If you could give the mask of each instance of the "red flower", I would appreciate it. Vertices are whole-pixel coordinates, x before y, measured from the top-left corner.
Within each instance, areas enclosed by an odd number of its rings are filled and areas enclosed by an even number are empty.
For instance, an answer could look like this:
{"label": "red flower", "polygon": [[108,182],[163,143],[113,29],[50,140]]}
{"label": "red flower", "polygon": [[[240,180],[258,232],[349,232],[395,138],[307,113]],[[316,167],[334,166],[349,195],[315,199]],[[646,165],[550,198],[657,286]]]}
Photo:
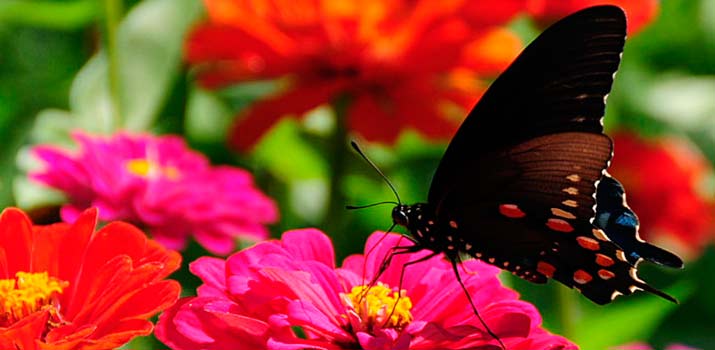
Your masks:
{"label": "red flower", "polygon": [[151,334],[153,326],[147,319],[173,304],[179,298],[180,286],[176,281],[163,279],[180,266],[180,256],[151,240],[135,227],[121,222],[110,223],[96,232],[97,210],[86,210],[73,225],[62,223],[46,226],[33,226],[29,218],[20,209],[5,209],[0,216],[0,319],[0,349],[38,350],[43,349],[108,349],[121,346],[136,336]]}
{"label": "red flower", "polygon": [[659,241],[671,246],[679,253],[686,256],[696,253],[712,239],[715,220],[715,193],[707,192],[704,187],[707,178],[713,179],[713,169],[701,153],[691,144],[684,139],[669,137],[646,140],[628,132],[621,132],[614,135],[615,157],[609,172],[622,182],[627,191],[628,204],[638,215],[641,223],[640,232],[644,239]]}
{"label": "red flower", "polygon": [[324,0],[281,0],[249,2],[237,0],[205,0],[210,19],[194,30],[187,44],[187,61],[197,66],[200,80],[207,86],[213,88],[237,82],[282,78],[286,89],[251,106],[240,119],[233,132],[231,143],[241,149],[248,149],[284,115],[299,116],[322,104],[333,102],[341,96],[348,96],[347,124],[350,129],[372,141],[393,142],[403,129],[414,129],[431,138],[448,138],[455,131],[463,112],[450,116],[450,104],[469,109],[478,98],[484,86],[479,79],[480,74],[493,74],[505,68],[522,48],[516,36],[500,27],[526,6],[526,0],[501,1],[499,5],[483,0],[457,0],[448,2],[384,0],[366,0],[349,2]]}
{"label": "red flower", "polygon": [[628,33],[632,34],[637,32],[655,19],[658,13],[658,0],[612,0],[608,1],[600,0],[529,0],[528,8],[530,14],[545,26],[565,16],[577,11],[591,6],[609,4],[620,6],[626,13],[628,21]]}

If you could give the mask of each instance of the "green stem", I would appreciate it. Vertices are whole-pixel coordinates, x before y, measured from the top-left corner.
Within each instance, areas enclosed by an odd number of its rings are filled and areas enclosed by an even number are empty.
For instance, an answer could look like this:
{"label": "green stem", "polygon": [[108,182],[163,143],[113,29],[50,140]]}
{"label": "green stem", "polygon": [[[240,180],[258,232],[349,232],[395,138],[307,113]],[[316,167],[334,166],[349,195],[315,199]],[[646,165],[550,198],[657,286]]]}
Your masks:
{"label": "green stem", "polygon": [[348,226],[346,222],[345,207],[346,203],[344,194],[342,190],[348,157],[350,156],[348,144],[349,144],[347,127],[345,122],[348,103],[348,98],[344,96],[336,98],[333,104],[335,119],[335,130],[330,140],[330,172],[328,208],[324,221],[323,229],[334,238],[336,247],[338,251],[338,255],[344,255],[350,247],[348,240],[349,236],[346,230]]}
{"label": "green stem", "polygon": [[577,303],[574,297],[575,293],[570,289],[561,286],[557,286],[557,293],[556,298],[558,302],[560,324],[561,328],[561,335],[570,339],[575,335],[575,326],[577,318]]}
{"label": "green stem", "polygon": [[117,38],[118,29],[123,13],[123,0],[105,0],[104,4],[105,16],[106,49],[108,61],[108,74],[110,95],[113,112],[113,119],[115,122],[115,127],[120,127],[122,115],[121,76],[119,66]]}

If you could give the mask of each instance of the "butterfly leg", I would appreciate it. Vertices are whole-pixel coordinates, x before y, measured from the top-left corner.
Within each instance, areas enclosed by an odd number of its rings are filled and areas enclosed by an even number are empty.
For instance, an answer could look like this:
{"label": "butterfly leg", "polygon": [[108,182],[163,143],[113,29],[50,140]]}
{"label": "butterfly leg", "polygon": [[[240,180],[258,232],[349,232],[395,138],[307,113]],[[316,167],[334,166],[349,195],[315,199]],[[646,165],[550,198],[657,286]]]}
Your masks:
{"label": "butterfly leg", "polygon": [[[384,232],[380,238],[364,255],[362,271],[362,283],[365,284],[365,277],[367,269],[367,260],[368,262],[367,256],[369,256],[380,244],[388,235],[393,229],[393,228],[397,225],[393,223],[388,230]],[[384,265],[384,258],[383,260],[383,261],[380,266]],[[392,247],[395,248],[397,247]]]}
{"label": "butterfly leg", "polygon": [[376,273],[367,285],[367,288],[364,289],[360,298],[361,301],[372,287],[376,284],[379,278],[386,270],[389,266],[394,256],[402,254],[413,253],[422,249],[414,245],[410,246],[401,246],[397,245],[390,248],[388,252],[383,259]]}
{"label": "butterfly leg", "polygon": [[[402,294],[401,295],[403,281],[406,269],[408,266],[422,262],[428,260],[437,255],[441,252],[432,252],[425,256],[415,260],[407,262],[403,264],[399,279],[398,292],[397,294],[398,296],[390,313],[386,318],[387,322],[391,319],[396,309]],[[398,252],[391,255],[399,254],[404,252]],[[408,246],[408,248],[412,248],[415,246]]]}
{"label": "butterfly leg", "polygon": [[471,296],[463,282],[460,275],[457,264],[458,262],[461,263],[461,259],[458,257],[455,259],[450,259],[451,264],[457,280],[469,302],[470,305],[473,310],[474,314],[476,315],[480,322],[484,327],[488,334],[498,342],[502,349],[506,350],[505,346],[501,339],[492,331],[483,319],[479,313],[473,301]]}

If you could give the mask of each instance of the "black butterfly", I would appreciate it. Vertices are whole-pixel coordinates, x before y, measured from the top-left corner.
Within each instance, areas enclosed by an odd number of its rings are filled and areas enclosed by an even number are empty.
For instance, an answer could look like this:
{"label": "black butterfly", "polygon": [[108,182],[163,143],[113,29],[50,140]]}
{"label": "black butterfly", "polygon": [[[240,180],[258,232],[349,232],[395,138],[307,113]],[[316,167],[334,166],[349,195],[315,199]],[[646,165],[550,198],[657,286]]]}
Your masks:
{"label": "black butterfly", "polygon": [[645,242],[638,237],[638,218],[626,204],[624,190],[620,183],[606,172],[612,155],[612,140],[602,132],[605,102],[619,64],[626,34],[626,20],[623,10],[614,6],[596,6],[572,14],[548,28],[526,48],[504,73],[496,79],[467,117],[449,145],[433,178],[427,202],[410,205],[399,204],[392,211],[393,223],[407,227],[415,244],[406,250],[428,249],[445,255],[454,264],[465,254],[495,265],[531,282],[545,283],[549,277],[577,290],[597,304],[607,304],[618,296],[644,290],[674,302],[674,298],[648,285],[637,276],[637,264],[643,259],[671,267],[682,267],[682,260],[672,253]]}

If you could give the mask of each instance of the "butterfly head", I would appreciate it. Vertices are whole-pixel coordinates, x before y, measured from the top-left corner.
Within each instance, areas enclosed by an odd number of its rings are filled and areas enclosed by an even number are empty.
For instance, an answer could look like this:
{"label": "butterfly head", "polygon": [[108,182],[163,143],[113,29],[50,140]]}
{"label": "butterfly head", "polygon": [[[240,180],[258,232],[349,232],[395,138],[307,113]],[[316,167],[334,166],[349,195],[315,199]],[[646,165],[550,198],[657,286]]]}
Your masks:
{"label": "butterfly head", "polygon": [[392,218],[394,223],[401,226],[408,227],[410,222],[409,213],[410,209],[408,205],[399,204],[393,208],[392,213]]}

